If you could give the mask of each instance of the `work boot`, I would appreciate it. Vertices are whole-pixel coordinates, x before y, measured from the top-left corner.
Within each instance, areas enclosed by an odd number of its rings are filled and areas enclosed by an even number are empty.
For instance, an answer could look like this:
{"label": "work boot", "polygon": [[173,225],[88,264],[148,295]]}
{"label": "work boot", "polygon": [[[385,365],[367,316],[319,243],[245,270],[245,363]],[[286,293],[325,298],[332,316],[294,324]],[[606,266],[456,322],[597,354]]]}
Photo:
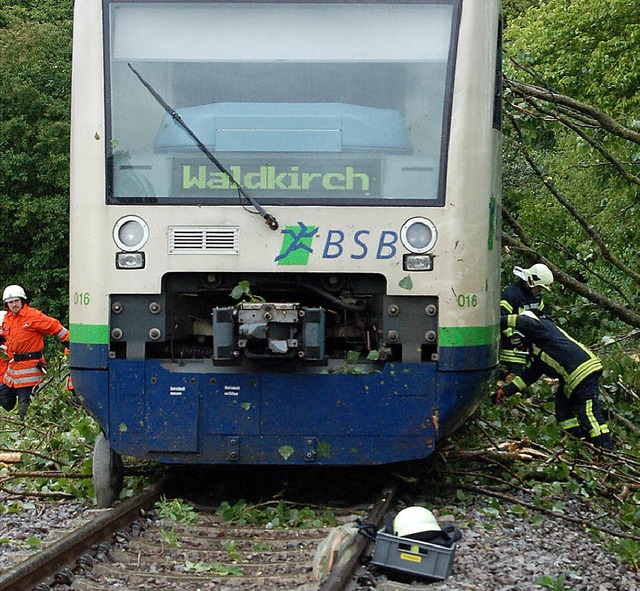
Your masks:
{"label": "work boot", "polygon": [[18,395],[18,409],[19,417],[22,421],[25,418],[30,404],[30,400],[31,396],[30,392],[20,392]]}
{"label": "work boot", "polygon": [[613,450],[613,443],[612,438],[610,433],[603,433],[599,435],[588,439],[588,441],[598,448],[606,450]]}

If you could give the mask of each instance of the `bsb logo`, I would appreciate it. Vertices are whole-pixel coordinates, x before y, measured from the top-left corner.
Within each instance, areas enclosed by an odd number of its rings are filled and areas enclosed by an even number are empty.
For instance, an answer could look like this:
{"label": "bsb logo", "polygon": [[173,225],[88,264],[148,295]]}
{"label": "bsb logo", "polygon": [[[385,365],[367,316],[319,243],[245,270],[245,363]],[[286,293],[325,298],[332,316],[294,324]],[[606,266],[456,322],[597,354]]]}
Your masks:
{"label": "bsb logo", "polygon": [[[338,229],[332,229],[327,232],[326,239],[322,245],[322,254],[318,250],[316,254],[324,259],[334,259],[342,257],[348,257],[356,260],[371,257],[379,260],[393,258],[397,251],[396,244],[398,240],[398,233],[387,230],[381,230],[379,237],[372,236],[369,230],[362,229],[355,232],[352,238],[347,239],[344,232]],[[315,252],[312,246],[313,237],[317,234],[319,227],[315,226],[307,226],[302,222],[298,222],[298,226],[288,226],[281,231],[283,238],[280,253],[274,260],[279,265],[308,265],[309,256]]]}

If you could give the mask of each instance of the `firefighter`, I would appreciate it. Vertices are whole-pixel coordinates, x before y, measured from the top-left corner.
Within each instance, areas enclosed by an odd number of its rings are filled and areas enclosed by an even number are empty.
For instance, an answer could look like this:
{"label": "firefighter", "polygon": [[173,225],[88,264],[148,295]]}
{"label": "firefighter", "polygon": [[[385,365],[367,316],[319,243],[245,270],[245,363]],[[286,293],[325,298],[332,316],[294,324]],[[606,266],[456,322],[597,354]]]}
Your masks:
{"label": "firefighter", "polygon": [[[525,311],[533,311],[538,317],[545,316],[543,296],[543,290],[549,291],[554,279],[551,271],[546,265],[539,263],[527,269],[517,266],[513,267],[513,274],[519,279],[504,289],[501,295],[500,307],[501,315],[519,314]],[[508,326],[501,331],[500,354],[500,362],[505,383],[509,383],[513,377],[522,373],[527,362],[528,350],[523,344],[522,334]]]}
{"label": "firefighter", "polygon": [[24,419],[30,402],[34,387],[40,383],[46,373],[46,362],[43,355],[44,335],[55,336],[68,347],[69,332],[57,319],[49,317],[37,309],[28,306],[25,290],[20,285],[10,285],[3,291],[3,301],[7,310],[3,320],[1,330],[10,354],[10,359],[4,377],[4,384],[8,387],[7,402],[13,407],[17,399],[19,418]]}
{"label": "firefighter", "polygon": [[584,438],[595,446],[605,449],[612,449],[612,437],[599,405],[599,379],[603,369],[601,362],[588,348],[571,337],[548,318],[540,318],[528,311],[521,314],[501,317],[501,328],[510,327],[522,333],[531,351],[529,362],[521,375],[517,376],[509,383],[498,389],[493,398],[496,402],[519,391],[524,391],[544,374],[550,377],[559,379],[559,386],[555,393],[556,418],[563,430],[577,437]]}

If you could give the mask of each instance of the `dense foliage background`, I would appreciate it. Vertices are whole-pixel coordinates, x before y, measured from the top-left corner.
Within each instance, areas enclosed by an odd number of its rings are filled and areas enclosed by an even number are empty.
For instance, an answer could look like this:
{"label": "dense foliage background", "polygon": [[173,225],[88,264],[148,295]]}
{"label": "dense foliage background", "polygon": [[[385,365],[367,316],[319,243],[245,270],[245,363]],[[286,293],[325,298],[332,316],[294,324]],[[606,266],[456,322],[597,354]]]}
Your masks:
{"label": "dense foliage background", "polygon": [[66,322],[68,315],[68,211],[71,45],[73,2],[69,0],[51,0],[21,1],[2,0],[0,4],[0,154],[0,217],[2,224],[0,235],[0,281],[3,286],[14,282],[24,286],[36,306]]}
{"label": "dense foliage background", "polygon": [[632,0],[554,0],[530,3],[526,10],[518,10],[517,0],[505,6],[509,18],[505,33],[505,129],[503,245],[507,245],[504,269],[523,259],[548,262],[559,280],[552,297],[559,319],[588,344],[628,329],[619,322],[639,328],[640,281],[637,252],[640,186],[640,14]]}

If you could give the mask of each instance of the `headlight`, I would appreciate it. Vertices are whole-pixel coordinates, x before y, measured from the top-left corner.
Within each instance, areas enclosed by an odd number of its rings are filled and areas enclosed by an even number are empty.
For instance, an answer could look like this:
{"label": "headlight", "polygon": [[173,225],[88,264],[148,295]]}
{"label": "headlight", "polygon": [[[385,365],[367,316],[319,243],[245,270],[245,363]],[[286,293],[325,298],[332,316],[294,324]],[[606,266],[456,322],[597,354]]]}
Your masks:
{"label": "headlight", "polygon": [[120,252],[116,254],[116,269],[142,269],[145,265],[145,254],[142,252]]}
{"label": "headlight", "polygon": [[402,243],[406,249],[415,254],[422,254],[432,249],[436,242],[437,238],[437,231],[435,225],[428,219],[421,217],[410,218],[402,227],[400,234]]}
{"label": "headlight", "polygon": [[137,216],[130,215],[122,218],[116,223],[113,232],[113,237],[116,244],[122,251],[132,252],[141,249],[147,241],[149,236],[149,230],[145,221]]}
{"label": "headlight", "polygon": [[403,269],[406,271],[433,271],[433,256],[428,254],[405,254],[403,257]]}

